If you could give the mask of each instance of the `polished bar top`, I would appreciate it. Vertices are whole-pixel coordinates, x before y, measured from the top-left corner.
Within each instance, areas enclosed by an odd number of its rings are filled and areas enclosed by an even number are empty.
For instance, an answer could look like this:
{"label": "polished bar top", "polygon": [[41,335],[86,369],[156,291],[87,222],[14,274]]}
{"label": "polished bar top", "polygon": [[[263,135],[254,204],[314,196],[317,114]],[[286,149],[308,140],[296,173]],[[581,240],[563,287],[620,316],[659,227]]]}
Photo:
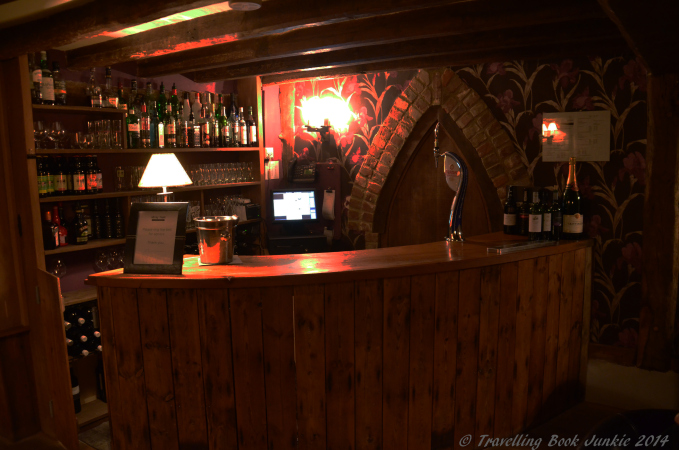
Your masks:
{"label": "polished bar top", "polygon": [[90,275],[85,283],[102,287],[155,288],[231,288],[276,286],[315,283],[340,282],[350,280],[409,275],[480,267],[561,253],[591,246],[592,240],[562,241],[557,245],[502,255],[487,254],[487,247],[525,240],[521,237],[507,236],[502,233],[494,233],[486,235],[472,237],[461,243],[437,242],[418,245],[344,252],[265,256],[241,256],[242,264],[218,265],[199,265],[198,256],[185,257],[182,275],[156,275],[124,274],[121,269]]}

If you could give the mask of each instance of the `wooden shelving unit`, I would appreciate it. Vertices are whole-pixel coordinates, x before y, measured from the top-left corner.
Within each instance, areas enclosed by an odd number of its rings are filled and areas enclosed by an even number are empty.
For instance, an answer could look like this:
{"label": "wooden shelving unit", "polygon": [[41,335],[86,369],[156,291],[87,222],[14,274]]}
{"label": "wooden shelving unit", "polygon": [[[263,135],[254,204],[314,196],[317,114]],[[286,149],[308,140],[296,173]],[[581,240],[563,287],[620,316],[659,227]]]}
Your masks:
{"label": "wooden shelving unit", "polygon": [[118,109],[108,108],[95,108],[83,106],[69,106],[47,105],[34,105],[32,107],[34,111],[48,112],[82,114],[106,114],[122,116],[126,114],[127,111]]}
{"label": "wooden shelving unit", "polygon": [[58,248],[53,250],[45,250],[45,255],[51,255],[81,251],[98,248],[125,244],[126,239],[122,238],[123,239],[101,239],[90,241],[86,244],[82,245],[70,245]]}
{"label": "wooden shelving unit", "polygon": [[200,153],[223,152],[259,152],[262,147],[229,147],[227,148],[172,148],[136,149],[35,149],[35,155],[64,155],[109,154],[141,154],[164,153]]}
{"label": "wooden shelving unit", "polygon": [[63,302],[65,307],[98,299],[97,298],[97,291],[96,287],[87,287],[85,288],[69,292],[62,294]]}

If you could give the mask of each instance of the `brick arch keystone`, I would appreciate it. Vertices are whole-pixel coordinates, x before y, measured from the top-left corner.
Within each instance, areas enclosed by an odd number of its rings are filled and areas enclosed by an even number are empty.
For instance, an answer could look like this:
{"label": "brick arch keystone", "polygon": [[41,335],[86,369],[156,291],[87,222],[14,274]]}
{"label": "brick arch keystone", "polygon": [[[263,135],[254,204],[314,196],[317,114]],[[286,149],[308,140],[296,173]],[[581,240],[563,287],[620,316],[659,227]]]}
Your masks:
{"label": "brick arch keystone", "polygon": [[501,201],[505,200],[507,186],[512,184],[523,185],[531,182],[525,165],[511,138],[498,121],[481,97],[450,69],[420,70],[407,87],[395,101],[378,134],[373,138],[367,155],[354,182],[349,202],[348,228],[365,232],[366,248],[377,248],[379,244],[379,233],[373,232],[375,210],[382,189],[389,175],[392,165],[417,122],[429,108],[439,104],[461,130],[465,137],[474,148],[495,188]]}

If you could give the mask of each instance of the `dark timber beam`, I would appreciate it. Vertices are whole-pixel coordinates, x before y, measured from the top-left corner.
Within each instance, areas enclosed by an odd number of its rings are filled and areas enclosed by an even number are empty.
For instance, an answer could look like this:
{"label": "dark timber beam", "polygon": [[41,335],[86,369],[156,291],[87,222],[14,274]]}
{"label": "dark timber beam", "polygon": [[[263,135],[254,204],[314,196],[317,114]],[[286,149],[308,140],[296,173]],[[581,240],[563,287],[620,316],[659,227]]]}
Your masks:
{"label": "dark timber beam", "polygon": [[586,42],[603,38],[619,38],[619,33],[607,19],[591,19],[591,20],[539,26],[507,29],[495,32],[475,33],[458,36],[413,40],[396,44],[387,44],[342,50],[231,66],[184,74],[196,82],[205,82],[226,79],[234,79],[257,75],[270,75],[291,72],[300,72],[300,77],[307,70],[356,65],[380,61],[398,60],[428,56],[432,57],[446,54],[465,53],[471,54],[475,51],[502,50],[545,43],[545,36],[549,36],[548,42],[555,44]]}
{"label": "dark timber beam", "polygon": [[47,17],[0,30],[0,60],[28,53],[55,48],[95,36],[107,31],[114,31],[148,22],[177,13],[215,3],[215,0],[143,0],[118,0],[113,3],[93,1],[81,6],[58,12]]}
{"label": "dark timber beam", "polygon": [[652,74],[657,75],[679,73],[679,59],[675,57],[676,50],[679,46],[679,33],[676,29],[679,16],[679,0],[651,0],[641,3],[634,0],[598,0],[603,10],[618,27],[630,47],[643,62]]}
{"label": "dark timber beam", "polygon": [[67,55],[69,69],[82,70],[89,67],[103,66],[127,61],[159,56],[180,51],[205,47],[231,42],[239,39],[250,38],[274,34],[301,28],[328,24],[446,4],[457,3],[470,0],[420,0],[416,2],[409,0],[348,0],[329,2],[321,2],[317,0],[271,0],[264,2],[259,10],[248,12],[229,11],[211,15],[86,47],[69,51]]}
{"label": "dark timber beam", "polygon": [[466,66],[491,62],[517,60],[543,60],[559,58],[571,58],[575,55],[585,55],[592,56],[604,54],[618,54],[628,48],[624,40],[620,37],[591,40],[586,42],[556,43],[548,43],[508,49],[496,49],[461,52],[436,56],[426,56],[368,63],[339,67],[317,69],[300,72],[291,72],[274,75],[262,76],[262,85],[282,84],[317,79],[389,71],[410,70],[445,67]]}
{"label": "dark timber beam", "polygon": [[477,1],[361,19],[346,22],[295,30],[280,34],[232,42],[199,49],[184,51],[139,61],[137,76],[142,77],[151,77],[210,68],[227,64],[232,65],[285,57],[378,44],[394,43],[428,37],[436,37],[502,29],[511,23],[513,27],[531,27],[536,25],[606,17],[602,11],[592,7],[591,2],[570,3],[566,9],[562,4],[541,3],[536,5],[529,2],[488,8],[488,2]]}

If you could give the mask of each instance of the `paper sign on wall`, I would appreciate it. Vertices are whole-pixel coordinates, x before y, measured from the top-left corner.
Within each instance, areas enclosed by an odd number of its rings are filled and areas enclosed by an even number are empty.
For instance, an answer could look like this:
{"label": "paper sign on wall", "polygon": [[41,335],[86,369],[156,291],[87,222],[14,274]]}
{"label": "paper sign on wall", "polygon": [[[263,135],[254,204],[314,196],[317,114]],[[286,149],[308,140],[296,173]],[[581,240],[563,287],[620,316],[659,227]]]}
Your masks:
{"label": "paper sign on wall", "polygon": [[610,161],[610,111],[580,111],[582,112],[543,113],[542,160],[548,162],[555,162],[566,161],[573,156],[579,161]]}

